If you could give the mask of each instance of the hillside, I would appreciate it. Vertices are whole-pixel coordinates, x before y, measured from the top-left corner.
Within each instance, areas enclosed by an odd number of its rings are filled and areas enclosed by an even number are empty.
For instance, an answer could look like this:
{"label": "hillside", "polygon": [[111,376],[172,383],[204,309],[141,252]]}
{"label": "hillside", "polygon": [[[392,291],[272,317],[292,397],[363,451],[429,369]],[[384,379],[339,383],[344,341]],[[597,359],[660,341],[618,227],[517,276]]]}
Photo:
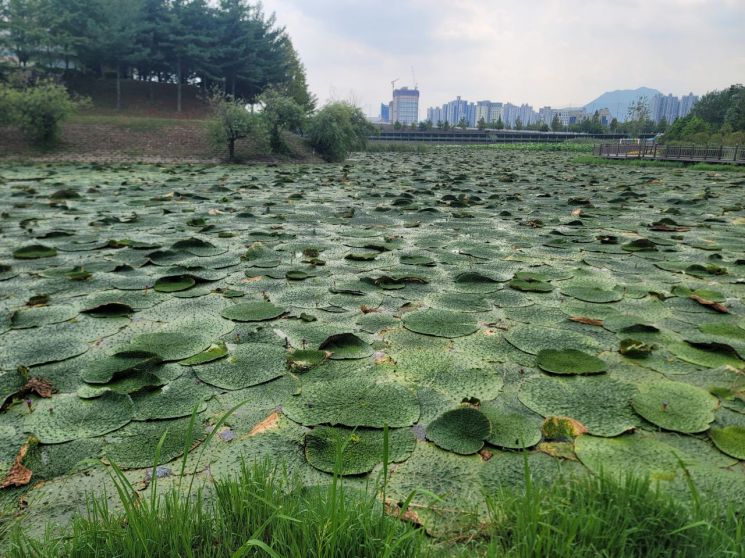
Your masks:
{"label": "hillside", "polygon": [[617,90],[604,93],[594,100],[585,105],[585,110],[589,113],[593,113],[597,110],[604,108],[608,108],[612,115],[620,121],[626,121],[629,105],[642,97],[650,98],[655,95],[662,93],[658,90],[646,87],[640,87],[636,89]]}
{"label": "hillside", "polygon": [[71,91],[90,98],[93,106],[85,112],[93,114],[119,115],[187,119],[204,119],[208,113],[208,108],[203,99],[203,93],[199,87],[185,85],[182,89],[182,113],[176,112],[177,100],[177,89],[175,84],[129,80],[121,80],[122,110],[116,111],[116,89],[115,80],[89,79],[68,80],[67,85]]}

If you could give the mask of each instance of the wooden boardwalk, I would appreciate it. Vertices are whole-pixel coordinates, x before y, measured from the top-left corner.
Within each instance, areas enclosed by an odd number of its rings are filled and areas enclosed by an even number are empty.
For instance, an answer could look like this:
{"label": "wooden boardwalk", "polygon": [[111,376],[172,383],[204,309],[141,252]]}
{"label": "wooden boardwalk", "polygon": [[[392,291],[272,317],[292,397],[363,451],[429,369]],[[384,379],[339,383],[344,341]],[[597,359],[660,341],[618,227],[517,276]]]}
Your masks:
{"label": "wooden boardwalk", "polygon": [[701,162],[714,163],[727,163],[739,165],[745,165],[745,146],[726,147],[722,146],[688,146],[640,145],[601,144],[594,147],[593,153],[598,156],[611,159],[636,159],[670,161],[675,161],[687,163],[697,163]]}

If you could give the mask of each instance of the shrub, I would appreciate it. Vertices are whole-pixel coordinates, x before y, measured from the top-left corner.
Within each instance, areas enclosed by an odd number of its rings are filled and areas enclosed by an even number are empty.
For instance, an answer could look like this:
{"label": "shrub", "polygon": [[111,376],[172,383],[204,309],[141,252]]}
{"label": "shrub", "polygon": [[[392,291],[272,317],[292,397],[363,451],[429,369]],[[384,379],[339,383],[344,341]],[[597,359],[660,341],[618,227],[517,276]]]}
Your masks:
{"label": "shrub", "polygon": [[223,149],[227,146],[229,162],[236,162],[235,145],[237,140],[247,138],[254,139],[260,149],[268,147],[269,143],[269,135],[262,117],[247,110],[245,101],[228,95],[213,94],[209,100],[213,113],[213,118],[208,125],[209,140],[216,149]]}
{"label": "shrub", "polygon": [[42,82],[32,86],[27,87],[22,90],[13,90],[7,87],[0,90],[0,121],[5,120],[6,124],[13,124],[17,126],[32,144],[47,147],[53,145],[58,139],[61,122],[87,103],[86,99],[73,99],[64,86],[50,82]]}
{"label": "shrub", "polygon": [[360,109],[346,102],[334,102],[327,105],[316,114],[310,122],[309,131],[309,137],[311,145],[327,162],[342,162],[352,151],[364,149],[367,143],[367,137],[376,131],[375,127],[369,123]]}

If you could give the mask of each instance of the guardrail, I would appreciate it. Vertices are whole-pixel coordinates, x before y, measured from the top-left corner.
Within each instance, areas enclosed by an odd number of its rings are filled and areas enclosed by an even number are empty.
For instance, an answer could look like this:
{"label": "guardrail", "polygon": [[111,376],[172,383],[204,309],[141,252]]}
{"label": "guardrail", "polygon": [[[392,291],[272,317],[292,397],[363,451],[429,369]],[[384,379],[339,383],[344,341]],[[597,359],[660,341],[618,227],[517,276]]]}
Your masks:
{"label": "guardrail", "polygon": [[594,154],[601,157],[613,159],[642,159],[653,160],[676,161],[692,163],[701,162],[745,164],[745,146],[700,146],[692,145],[688,146],[674,145],[669,146],[656,144],[648,145],[601,144],[594,147]]}

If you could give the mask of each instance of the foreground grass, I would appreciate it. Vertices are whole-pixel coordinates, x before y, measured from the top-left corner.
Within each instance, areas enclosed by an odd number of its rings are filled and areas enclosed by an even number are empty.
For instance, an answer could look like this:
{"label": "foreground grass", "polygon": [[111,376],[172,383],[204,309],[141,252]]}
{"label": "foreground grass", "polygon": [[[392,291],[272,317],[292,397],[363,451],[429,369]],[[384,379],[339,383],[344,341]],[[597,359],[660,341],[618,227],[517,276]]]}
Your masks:
{"label": "foreground grass", "polygon": [[632,159],[609,159],[592,155],[578,156],[573,159],[573,163],[601,166],[620,166],[646,168],[649,167],[672,168],[683,168],[691,170],[696,170],[714,172],[738,172],[745,173],[745,166],[730,164],[722,164],[702,163],[688,164],[681,162]]}
{"label": "foreground grass", "polygon": [[266,465],[244,466],[236,478],[215,482],[209,498],[198,492],[189,497],[183,492],[169,491],[159,498],[141,499],[126,485],[118,484],[125,511],[121,514],[111,513],[103,500],[91,500],[87,516],[77,518],[63,538],[50,534],[37,542],[16,531],[12,534],[9,558],[54,557],[151,557],[238,558],[248,556],[295,557],[358,557],[475,556],[525,558],[646,557],[739,557],[745,555],[745,527],[735,512],[699,502],[694,490],[692,501],[681,502],[663,493],[647,480],[628,478],[621,482],[608,478],[587,476],[550,485],[533,486],[526,475],[527,487],[522,490],[508,489],[486,497],[487,513],[484,522],[467,543],[429,540],[421,529],[384,514],[377,498],[344,486],[338,477],[328,487],[306,488]]}

